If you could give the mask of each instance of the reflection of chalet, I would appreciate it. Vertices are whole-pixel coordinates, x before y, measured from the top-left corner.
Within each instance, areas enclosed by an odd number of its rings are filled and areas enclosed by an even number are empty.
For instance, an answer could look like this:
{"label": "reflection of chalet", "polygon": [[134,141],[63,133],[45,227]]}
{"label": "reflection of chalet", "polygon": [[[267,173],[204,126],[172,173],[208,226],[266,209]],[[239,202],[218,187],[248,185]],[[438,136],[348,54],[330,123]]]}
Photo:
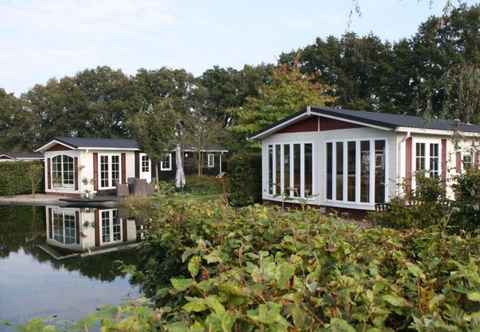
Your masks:
{"label": "reflection of chalet", "polygon": [[55,206],[46,206],[46,224],[47,244],[57,247],[74,251],[81,251],[94,250],[110,246],[113,246],[125,243],[137,242],[137,223],[132,219],[119,217],[118,209],[75,208],[66,208]]}

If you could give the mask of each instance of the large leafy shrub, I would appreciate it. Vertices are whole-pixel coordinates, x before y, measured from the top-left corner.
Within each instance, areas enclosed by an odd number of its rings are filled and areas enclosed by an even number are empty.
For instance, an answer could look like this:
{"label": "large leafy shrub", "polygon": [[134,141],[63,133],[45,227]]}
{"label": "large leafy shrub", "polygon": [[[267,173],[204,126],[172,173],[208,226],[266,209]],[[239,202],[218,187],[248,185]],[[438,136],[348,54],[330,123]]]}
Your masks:
{"label": "large leafy shrub", "polygon": [[0,195],[12,195],[32,193],[32,188],[36,192],[44,192],[44,187],[43,182],[44,174],[43,163],[41,162],[17,161],[19,162],[0,162]]}
{"label": "large leafy shrub", "polygon": [[450,213],[448,203],[443,185],[440,179],[436,178],[427,177],[420,175],[416,177],[416,190],[408,193],[407,197],[399,197],[392,199],[387,210],[383,212],[371,214],[371,217],[373,221],[383,226],[398,228],[403,228],[418,227],[423,228],[438,224],[447,219]]}
{"label": "large leafy shrub", "polygon": [[472,169],[457,177],[454,187],[455,197],[455,204],[454,202],[455,209],[452,218],[452,222],[457,228],[467,230],[474,230],[480,228],[480,170]]}
{"label": "large leafy shrub", "polygon": [[261,155],[258,153],[247,153],[243,152],[235,155],[229,160],[229,172],[228,179],[229,201],[232,206],[244,206],[255,203],[260,201],[261,197]]}

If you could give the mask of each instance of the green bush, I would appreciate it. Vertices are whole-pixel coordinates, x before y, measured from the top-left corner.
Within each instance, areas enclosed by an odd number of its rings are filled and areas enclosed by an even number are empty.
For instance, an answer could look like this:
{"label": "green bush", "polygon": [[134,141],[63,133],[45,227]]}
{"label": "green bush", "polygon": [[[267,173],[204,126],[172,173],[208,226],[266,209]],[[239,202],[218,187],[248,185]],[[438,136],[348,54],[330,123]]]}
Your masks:
{"label": "green bush", "polygon": [[0,196],[23,194],[32,194],[32,185],[36,192],[44,192],[44,172],[43,163],[41,162],[17,161],[19,162],[0,162]]}
{"label": "green bush", "polygon": [[370,218],[375,222],[383,226],[401,229],[414,227],[419,228],[429,227],[447,221],[450,214],[450,209],[447,202],[443,185],[440,179],[427,177],[420,175],[416,177],[416,190],[408,194],[408,198],[398,197],[391,200],[387,211],[370,214]]}
{"label": "green bush", "polygon": [[186,176],[186,183],[185,190],[186,192],[204,194],[208,195],[211,194],[222,194],[223,190],[221,179],[219,179],[213,176]]}
{"label": "green bush", "polygon": [[480,228],[480,170],[476,170],[472,169],[457,177],[454,187],[455,196],[454,211],[452,218],[452,222],[457,228],[469,231],[475,230]]}
{"label": "green bush", "polygon": [[239,153],[232,157],[229,162],[228,186],[229,194],[229,201],[232,206],[244,206],[258,202],[261,200],[262,187],[261,183],[261,155],[252,153]]}

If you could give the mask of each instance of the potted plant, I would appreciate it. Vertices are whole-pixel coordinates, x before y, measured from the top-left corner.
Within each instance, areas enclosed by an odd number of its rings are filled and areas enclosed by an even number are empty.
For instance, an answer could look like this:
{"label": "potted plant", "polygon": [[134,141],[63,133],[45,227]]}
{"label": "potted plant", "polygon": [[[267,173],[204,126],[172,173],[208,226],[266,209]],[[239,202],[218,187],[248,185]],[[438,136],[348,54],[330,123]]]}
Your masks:
{"label": "potted plant", "polygon": [[90,190],[91,186],[93,185],[94,181],[93,179],[83,178],[82,181],[83,184],[86,188],[82,194],[82,197],[88,199],[93,199],[95,195],[95,192],[92,190]]}

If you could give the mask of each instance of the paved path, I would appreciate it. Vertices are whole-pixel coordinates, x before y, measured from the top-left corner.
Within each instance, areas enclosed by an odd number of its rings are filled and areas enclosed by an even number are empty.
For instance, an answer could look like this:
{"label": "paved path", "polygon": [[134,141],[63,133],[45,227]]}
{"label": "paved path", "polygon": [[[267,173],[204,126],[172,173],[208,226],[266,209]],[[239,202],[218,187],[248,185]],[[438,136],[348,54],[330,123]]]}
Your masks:
{"label": "paved path", "polygon": [[4,196],[0,196],[0,205],[44,205],[51,204],[55,205],[60,203],[59,199],[65,197],[61,196],[53,195],[39,194],[33,195],[26,195]]}

